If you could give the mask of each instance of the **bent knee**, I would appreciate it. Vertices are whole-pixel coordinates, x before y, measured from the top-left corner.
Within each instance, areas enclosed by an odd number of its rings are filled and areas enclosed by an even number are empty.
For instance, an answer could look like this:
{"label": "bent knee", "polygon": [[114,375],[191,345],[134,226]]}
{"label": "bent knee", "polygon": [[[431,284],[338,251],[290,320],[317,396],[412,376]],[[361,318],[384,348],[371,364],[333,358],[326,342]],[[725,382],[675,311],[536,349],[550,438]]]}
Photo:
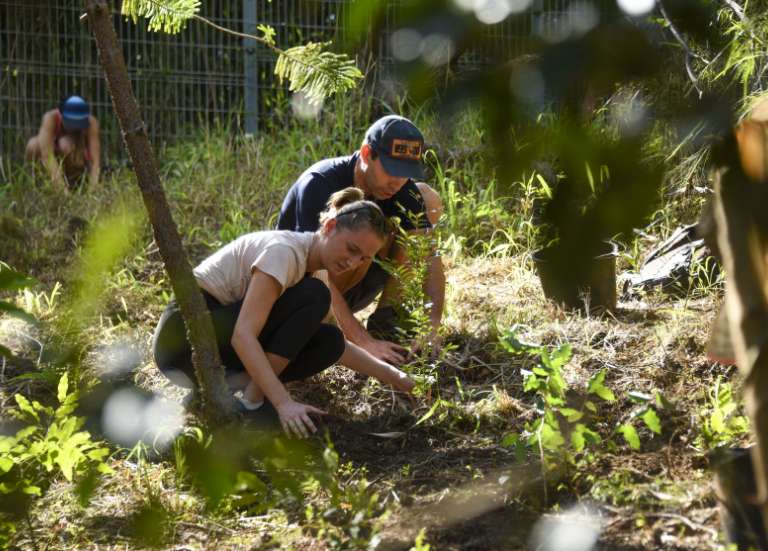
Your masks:
{"label": "bent knee", "polygon": [[25,153],[25,157],[27,161],[36,160],[40,157],[40,152],[39,141],[36,136],[29,139],[26,146]]}
{"label": "bent knee", "polygon": [[322,313],[321,317],[325,317],[331,305],[331,294],[327,285],[322,281],[313,277],[306,277],[300,284],[302,287],[305,294],[312,303],[317,306],[318,312]]}
{"label": "bent knee", "polygon": [[62,136],[57,140],[56,145],[56,151],[63,156],[67,156],[73,154],[76,150],[76,145],[72,139],[67,136]]}
{"label": "bent knee", "polygon": [[342,332],[337,326],[324,323],[318,328],[316,335],[322,344],[327,354],[326,358],[328,366],[335,363],[339,360],[345,351],[346,341]]}

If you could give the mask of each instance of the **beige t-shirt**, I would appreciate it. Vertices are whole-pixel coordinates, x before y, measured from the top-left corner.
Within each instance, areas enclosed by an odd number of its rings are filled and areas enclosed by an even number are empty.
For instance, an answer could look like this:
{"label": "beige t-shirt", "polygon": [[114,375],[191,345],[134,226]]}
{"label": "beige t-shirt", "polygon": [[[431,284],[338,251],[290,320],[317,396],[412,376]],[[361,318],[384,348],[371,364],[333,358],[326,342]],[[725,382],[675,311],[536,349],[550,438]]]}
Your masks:
{"label": "beige t-shirt", "polygon": [[211,294],[222,304],[231,304],[244,298],[254,267],[276,279],[282,287],[282,291],[296,284],[305,276],[307,259],[314,236],[313,232],[261,231],[244,235],[229,243],[201,262],[194,270],[194,274],[200,286]]}

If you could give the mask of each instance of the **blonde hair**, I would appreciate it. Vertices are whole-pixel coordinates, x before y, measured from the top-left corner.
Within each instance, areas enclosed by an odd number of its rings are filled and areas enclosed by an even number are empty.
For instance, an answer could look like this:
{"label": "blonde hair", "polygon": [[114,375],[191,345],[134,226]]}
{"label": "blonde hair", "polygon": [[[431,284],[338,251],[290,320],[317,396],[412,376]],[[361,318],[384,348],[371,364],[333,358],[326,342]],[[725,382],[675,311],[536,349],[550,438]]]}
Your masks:
{"label": "blonde hair", "polygon": [[383,213],[378,205],[372,201],[364,200],[364,194],[359,188],[349,187],[332,194],[326,205],[326,209],[320,215],[319,221],[321,226],[331,219],[335,219],[338,228],[356,231],[363,227],[370,229],[382,239],[386,239],[392,233],[392,226],[390,221]]}

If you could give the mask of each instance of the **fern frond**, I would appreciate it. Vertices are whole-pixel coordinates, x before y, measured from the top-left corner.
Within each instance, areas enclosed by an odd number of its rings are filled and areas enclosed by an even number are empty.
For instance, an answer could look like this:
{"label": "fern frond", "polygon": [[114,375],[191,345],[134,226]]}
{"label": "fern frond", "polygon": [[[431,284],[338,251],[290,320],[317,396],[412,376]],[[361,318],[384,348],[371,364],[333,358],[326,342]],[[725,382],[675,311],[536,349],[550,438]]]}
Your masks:
{"label": "fern frond", "polygon": [[188,21],[196,16],[200,8],[200,0],[123,0],[121,11],[122,15],[131,18],[135,25],[140,17],[148,19],[148,30],[163,32],[169,34],[177,34],[185,27]]}
{"label": "fern frond", "polygon": [[323,101],[328,96],[354,88],[356,84],[363,76],[353,61],[343,54],[337,54],[323,49],[331,43],[310,43],[294,47],[279,53],[274,72],[280,82],[287,80],[289,84],[289,89],[293,92],[303,92],[310,103],[317,104]]}

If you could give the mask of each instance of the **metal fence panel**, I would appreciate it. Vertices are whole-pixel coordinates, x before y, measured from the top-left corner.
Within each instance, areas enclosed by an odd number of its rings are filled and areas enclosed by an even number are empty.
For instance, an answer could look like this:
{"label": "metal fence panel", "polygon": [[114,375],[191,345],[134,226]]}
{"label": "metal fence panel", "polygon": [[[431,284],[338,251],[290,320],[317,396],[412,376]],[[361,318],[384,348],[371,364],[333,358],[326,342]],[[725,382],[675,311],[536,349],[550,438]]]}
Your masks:
{"label": "metal fence panel", "polygon": [[[201,125],[225,124],[236,132],[252,129],[257,119],[269,111],[269,92],[274,92],[274,55],[264,47],[193,20],[179,35],[170,36],[146,31],[146,22],[133,23],[115,14],[114,23],[122,44],[130,76],[152,140],[156,143],[192,136]],[[54,3],[38,0],[0,0],[0,157],[18,158],[22,156],[25,141],[37,131],[42,115],[68,95],[76,93],[88,99],[103,128],[105,157],[122,156],[122,146],[93,40],[84,22],[80,20],[83,9],[81,0],[64,0]],[[217,24],[238,31],[253,31],[256,22],[270,24],[276,29],[278,44],[290,46],[310,41],[339,39],[355,0],[204,0],[200,14]],[[482,44],[490,44],[508,58],[520,53],[520,37],[530,35],[540,10],[529,17],[487,27],[477,47],[465,51],[459,60],[461,66],[471,67],[492,61]],[[394,63],[389,36],[400,23],[408,1],[390,0],[383,25],[371,45],[383,72]],[[550,0],[550,5],[563,4],[563,0]]]}

